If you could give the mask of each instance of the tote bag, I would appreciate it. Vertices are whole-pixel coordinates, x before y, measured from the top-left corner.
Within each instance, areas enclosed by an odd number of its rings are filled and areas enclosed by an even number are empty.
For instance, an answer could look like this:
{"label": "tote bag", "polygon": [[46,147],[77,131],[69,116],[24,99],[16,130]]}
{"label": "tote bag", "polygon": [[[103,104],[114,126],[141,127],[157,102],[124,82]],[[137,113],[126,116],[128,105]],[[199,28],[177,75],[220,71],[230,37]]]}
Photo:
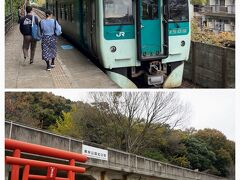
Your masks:
{"label": "tote bag", "polygon": [[54,19],[55,23],[54,21],[55,24],[54,33],[56,36],[60,36],[62,34],[61,27],[59,24],[57,27],[57,21],[55,20]]}
{"label": "tote bag", "polygon": [[32,16],[32,38],[36,41],[40,41],[41,39],[40,30],[38,26],[35,22],[35,16]]}

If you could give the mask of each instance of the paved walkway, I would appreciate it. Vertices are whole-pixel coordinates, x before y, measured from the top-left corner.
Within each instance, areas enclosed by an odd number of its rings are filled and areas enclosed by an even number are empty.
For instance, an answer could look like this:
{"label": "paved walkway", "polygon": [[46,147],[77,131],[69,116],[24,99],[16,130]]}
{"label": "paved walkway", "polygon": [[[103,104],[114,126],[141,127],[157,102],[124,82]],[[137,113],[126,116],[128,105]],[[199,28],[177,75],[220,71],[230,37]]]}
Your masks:
{"label": "paved walkway", "polygon": [[38,41],[34,62],[30,66],[28,58],[25,63],[24,60],[22,50],[22,42],[23,38],[19,31],[19,27],[20,26],[16,25],[9,31],[5,38],[5,87],[8,88],[119,88],[113,81],[89,60],[84,56],[75,48],[66,50],[62,49],[60,45],[72,45],[64,39],[62,37],[58,38],[58,52],[56,64],[56,67],[50,71],[46,71],[46,67],[45,63],[41,58],[41,45]]}

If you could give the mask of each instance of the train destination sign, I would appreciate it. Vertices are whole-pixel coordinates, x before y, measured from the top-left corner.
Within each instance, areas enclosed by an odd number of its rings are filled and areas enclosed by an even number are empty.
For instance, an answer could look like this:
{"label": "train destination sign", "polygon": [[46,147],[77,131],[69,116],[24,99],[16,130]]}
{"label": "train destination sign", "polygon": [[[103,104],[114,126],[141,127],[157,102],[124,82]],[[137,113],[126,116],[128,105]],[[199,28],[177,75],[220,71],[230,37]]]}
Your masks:
{"label": "train destination sign", "polygon": [[181,29],[170,29],[169,31],[169,35],[183,35],[188,33],[188,30],[185,28]]}
{"label": "train destination sign", "polygon": [[96,159],[108,161],[108,150],[104,150],[104,149],[97,148],[90,146],[84,145],[83,143],[82,148],[82,154],[86,155],[87,157]]}

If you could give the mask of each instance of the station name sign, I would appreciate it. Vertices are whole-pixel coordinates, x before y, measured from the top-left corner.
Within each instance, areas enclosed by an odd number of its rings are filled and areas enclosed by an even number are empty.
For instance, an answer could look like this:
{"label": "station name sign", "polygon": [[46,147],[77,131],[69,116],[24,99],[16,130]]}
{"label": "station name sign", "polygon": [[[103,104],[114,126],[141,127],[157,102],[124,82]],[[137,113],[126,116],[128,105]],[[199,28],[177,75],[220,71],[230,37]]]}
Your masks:
{"label": "station name sign", "polygon": [[97,148],[90,146],[84,145],[83,143],[82,148],[82,154],[86,155],[87,157],[96,159],[108,161],[108,150],[104,150],[104,149]]}

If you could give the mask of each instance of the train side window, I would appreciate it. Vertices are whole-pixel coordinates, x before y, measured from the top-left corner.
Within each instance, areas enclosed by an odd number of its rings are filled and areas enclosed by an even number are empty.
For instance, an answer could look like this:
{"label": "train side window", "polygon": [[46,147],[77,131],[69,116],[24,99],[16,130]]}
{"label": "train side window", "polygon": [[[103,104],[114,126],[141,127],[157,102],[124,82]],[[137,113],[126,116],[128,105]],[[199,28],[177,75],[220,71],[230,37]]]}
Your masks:
{"label": "train side window", "polygon": [[52,8],[53,10],[53,14],[55,17],[55,8],[54,4]]}
{"label": "train side window", "polygon": [[133,4],[132,0],[104,0],[104,19],[105,25],[109,25],[124,24],[133,24],[134,20],[133,19]]}
{"label": "train side window", "polygon": [[60,6],[60,18],[63,19],[63,8],[61,3]]}
{"label": "train side window", "polygon": [[74,12],[73,9],[74,7],[72,3],[69,7],[70,9],[69,18],[70,16],[70,21],[73,22],[73,16],[74,18],[73,13]]}
{"label": "train side window", "polygon": [[66,4],[64,4],[64,19],[67,20],[67,11]]}
{"label": "train side window", "polygon": [[60,16],[61,20],[62,18],[62,5],[60,3],[59,8],[60,12],[59,10]]}
{"label": "train side window", "polygon": [[159,3],[158,5],[159,1],[157,0],[143,0],[142,3],[142,19],[147,20],[151,20],[158,19],[159,17]]}
{"label": "train side window", "polygon": [[71,21],[70,16],[71,18],[70,13],[70,5],[68,5],[67,8],[67,16],[68,14],[67,18],[68,16],[68,21]]}
{"label": "train side window", "polygon": [[71,4],[69,4],[68,7],[68,19],[71,23],[72,20],[71,17]]}
{"label": "train side window", "polygon": [[168,1],[169,5],[168,3],[169,9],[169,21],[189,21],[189,13],[188,4],[188,0],[170,0]]}

